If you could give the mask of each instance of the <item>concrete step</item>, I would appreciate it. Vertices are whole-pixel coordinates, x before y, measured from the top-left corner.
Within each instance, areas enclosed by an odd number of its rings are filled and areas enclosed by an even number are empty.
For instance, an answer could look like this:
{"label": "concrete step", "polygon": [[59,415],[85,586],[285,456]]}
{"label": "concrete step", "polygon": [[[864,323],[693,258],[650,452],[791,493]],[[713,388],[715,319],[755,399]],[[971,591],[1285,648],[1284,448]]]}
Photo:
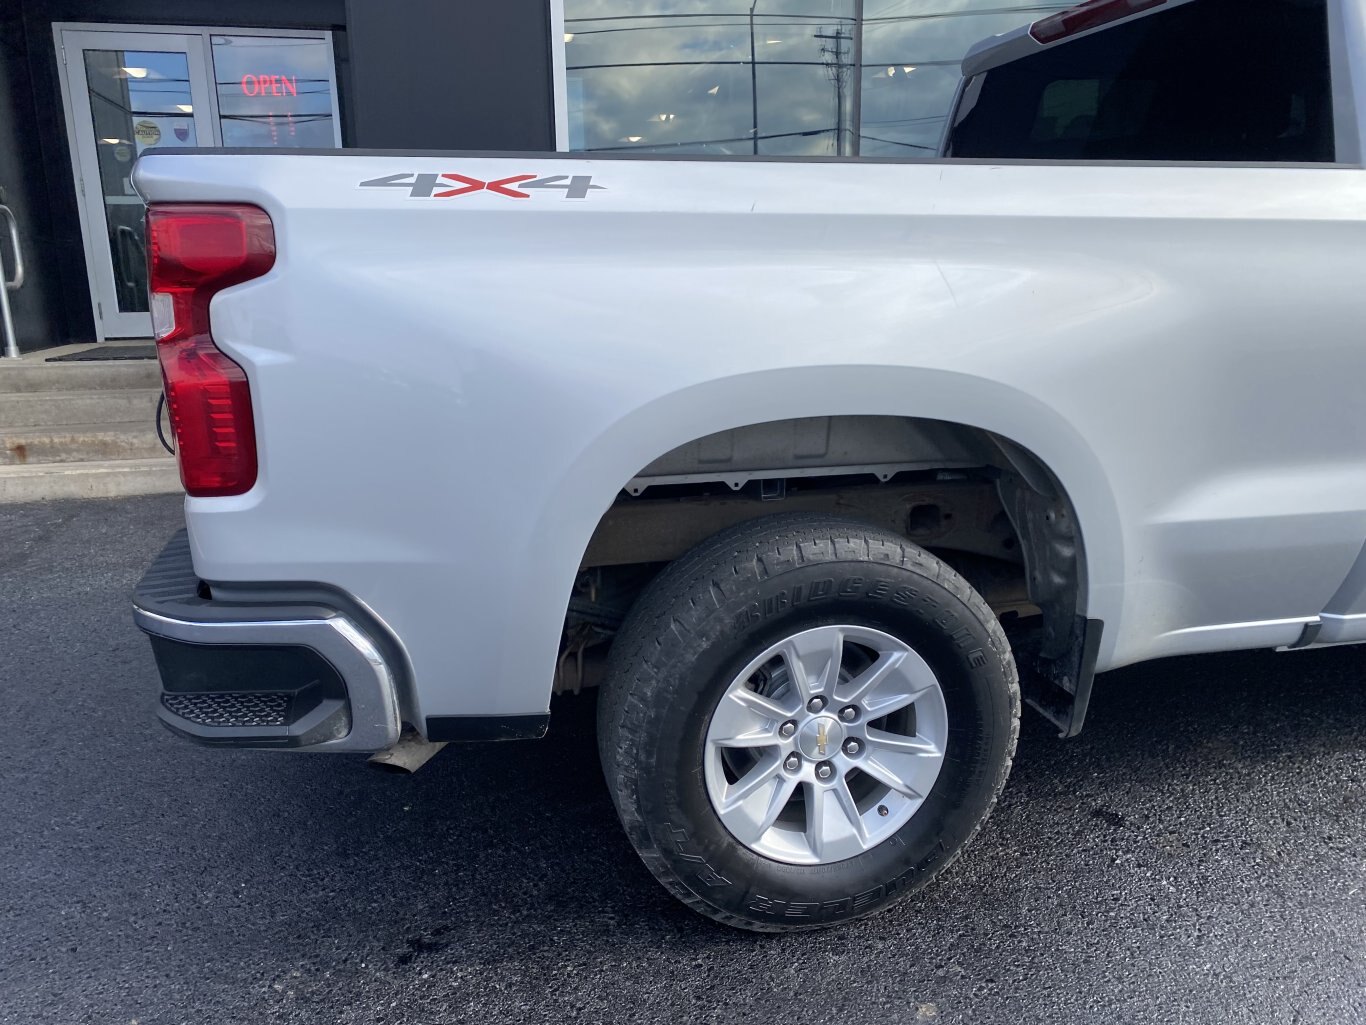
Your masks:
{"label": "concrete step", "polygon": [[36,391],[0,395],[0,438],[7,436],[10,428],[44,427],[68,424],[113,424],[142,423],[152,427],[160,392],[159,388],[138,388],[123,390],[99,391]]}
{"label": "concrete step", "polygon": [[84,424],[6,429],[0,432],[0,465],[48,464],[125,459],[149,458],[166,454],[157,437],[155,427],[149,420],[126,424]]}
{"label": "concrete step", "polygon": [[93,362],[47,363],[35,359],[15,361],[0,360],[0,402],[4,401],[3,396],[16,393],[94,391],[161,388],[160,364],[155,360],[133,360]]}
{"label": "concrete step", "polygon": [[177,492],[181,490],[178,468],[172,456],[156,458],[115,460],[77,463],[10,465],[0,467],[0,503],[56,499],[111,497]]}

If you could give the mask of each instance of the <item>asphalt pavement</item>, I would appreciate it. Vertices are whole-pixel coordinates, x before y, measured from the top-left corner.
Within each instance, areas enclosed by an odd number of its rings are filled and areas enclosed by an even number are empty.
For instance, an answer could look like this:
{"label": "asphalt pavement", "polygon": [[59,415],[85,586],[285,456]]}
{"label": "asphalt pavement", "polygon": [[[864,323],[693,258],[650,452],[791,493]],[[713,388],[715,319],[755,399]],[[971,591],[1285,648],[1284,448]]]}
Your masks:
{"label": "asphalt pavement", "polygon": [[1026,721],[1014,774],[994,816],[967,855],[913,903],[837,931],[757,937],[716,926],[674,903],[639,864],[617,824],[596,764],[590,697],[557,701],[545,741],[448,748],[413,778],[379,775],[357,757],[203,750],[171,736],[154,719],[155,670],[148,645],[130,623],[128,596],[142,569],[181,522],[178,497],[0,506],[0,1024],[182,1023],[712,1022],[818,1023],[1253,1022],[1355,1023],[1366,1020],[1366,649],[1227,655],[1165,661],[1101,676],[1083,737],[1062,743],[1036,719]]}

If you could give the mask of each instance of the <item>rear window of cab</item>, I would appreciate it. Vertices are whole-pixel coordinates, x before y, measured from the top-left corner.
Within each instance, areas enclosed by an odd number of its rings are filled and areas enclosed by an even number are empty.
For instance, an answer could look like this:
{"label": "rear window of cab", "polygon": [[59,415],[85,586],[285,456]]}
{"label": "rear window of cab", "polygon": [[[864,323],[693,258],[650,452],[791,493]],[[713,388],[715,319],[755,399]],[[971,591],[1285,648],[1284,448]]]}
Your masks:
{"label": "rear window of cab", "polygon": [[1195,0],[1069,40],[979,74],[968,82],[946,145],[947,156],[1007,159],[1207,161],[1228,162],[1332,162],[1335,158],[1326,0]]}

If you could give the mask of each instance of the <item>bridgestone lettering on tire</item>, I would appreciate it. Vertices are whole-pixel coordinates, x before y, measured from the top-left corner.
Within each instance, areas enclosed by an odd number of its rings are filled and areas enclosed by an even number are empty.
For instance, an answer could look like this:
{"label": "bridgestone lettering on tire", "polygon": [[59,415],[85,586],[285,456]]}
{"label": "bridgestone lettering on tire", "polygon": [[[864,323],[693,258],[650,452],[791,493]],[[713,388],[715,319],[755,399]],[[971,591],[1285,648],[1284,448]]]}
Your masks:
{"label": "bridgestone lettering on tire", "polygon": [[669,566],[638,600],[614,644],[600,702],[599,744],[607,782],[628,836],[650,871],[684,904],[725,924],[762,932],[821,927],[868,915],[906,898],[943,870],[981,828],[1007,778],[1018,732],[1019,692],[1014,662],[1000,625],[982,599],[945,563],[901,537],[853,522],[797,515],[765,518],[715,536]]}

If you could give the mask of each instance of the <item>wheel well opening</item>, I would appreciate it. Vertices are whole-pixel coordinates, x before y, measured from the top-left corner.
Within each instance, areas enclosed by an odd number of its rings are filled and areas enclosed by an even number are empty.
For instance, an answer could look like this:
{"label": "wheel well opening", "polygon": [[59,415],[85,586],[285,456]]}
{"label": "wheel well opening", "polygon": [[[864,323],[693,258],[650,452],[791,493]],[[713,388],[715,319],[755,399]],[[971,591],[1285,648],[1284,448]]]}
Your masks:
{"label": "wheel well opening", "polygon": [[654,460],[626,483],[600,521],[586,549],[567,612],[555,691],[576,691],[600,680],[611,640],[638,595],[663,567],[711,536],[747,520],[783,512],[811,512],[858,520],[892,531],[932,552],[962,574],[992,607],[1007,629],[1022,675],[1036,679],[1025,691],[1030,702],[1068,733],[1075,732],[1078,694],[1087,685],[1084,555],[1075,513],[1058,479],[1038,458],[1008,439],[969,425],[907,417],[852,416],[799,418],[752,425],[696,439]]}

